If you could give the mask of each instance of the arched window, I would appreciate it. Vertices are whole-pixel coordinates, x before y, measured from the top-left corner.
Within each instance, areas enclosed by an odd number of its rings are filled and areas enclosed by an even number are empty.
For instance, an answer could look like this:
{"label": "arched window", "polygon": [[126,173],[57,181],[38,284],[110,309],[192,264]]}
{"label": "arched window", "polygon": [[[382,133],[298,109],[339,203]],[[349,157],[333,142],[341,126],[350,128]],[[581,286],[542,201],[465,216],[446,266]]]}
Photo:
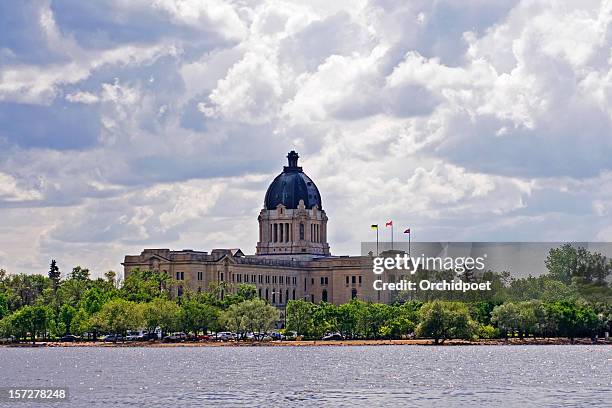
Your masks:
{"label": "arched window", "polygon": [[327,302],[328,300],[328,293],[326,289],[325,288],[322,292],[322,300],[323,302]]}
{"label": "arched window", "polygon": [[269,292],[268,288],[266,288],[265,293],[265,300],[268,301],[269,299]]}
{"label": "arched window", "polygon": [[357,289],[353,288],[351,292],[351,299],[355,299],[357,296]]}
{"label": "arched window", "polygon": [[292,298],[294,301],[296,298],[295,293],[295,289],[293,289]]}
{"label": "arched window", "polygon": [[261,300],[262,295],[262,291],[260,287],[258,290],[258,295]]}
{"label": "arched window", "polygon": [[276,291],[277,290],[273,289],[272,294],[272,303],[275,304],[276,302]]}
{"label": "arched window", "polygon": [[288,289],[286,289],[285,294],[285,301],[288,302],[289,300],[289,294]]}
{"label": "arched window", "polygon": [[300,240],[304,240],[304,225],[305,224],[301,223],[300,222],[299,231]]}
{"label": "arched window", "polygon": [[279,291],[279,304],[283,304],[283,300],[282,291]]}

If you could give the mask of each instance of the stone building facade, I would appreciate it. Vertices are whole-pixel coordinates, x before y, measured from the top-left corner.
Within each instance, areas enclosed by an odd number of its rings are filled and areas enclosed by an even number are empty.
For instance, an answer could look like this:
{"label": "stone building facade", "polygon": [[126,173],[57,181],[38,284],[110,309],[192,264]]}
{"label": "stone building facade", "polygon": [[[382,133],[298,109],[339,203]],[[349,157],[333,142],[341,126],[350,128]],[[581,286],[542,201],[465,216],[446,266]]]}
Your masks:
{"label": "stone building facade", "polygon": [[320,194],[315,184],[297,164],[299,156],[293,151],[288,154],[288,164],[270,185],[265,196],[264,205],[258,217],[259,227],[259,237],[255,255],[246,255],[239,249],[214,249],[210,252],[196,251],[189,249],[174,251],[167,249],[145,249],[138,255],[126,255],[124,261],[124,276],[128,276],[133,268],[157,270],[167,273],[179,282],[174,294],[179,296],[187,289],[194,291],[205,291],[213,283],[225,282],[228,291],[233,292],[242,282],[254,285],[259,296],[282,310],[289,300],[302,299],[313,302],[325,301],[336,304],[343,304],[355,297],[366,301],[385,302],[384,293],[373,289],[374,276],[371,267],[371,256],[332,256],[327,239],[327,216],[323,208]]}

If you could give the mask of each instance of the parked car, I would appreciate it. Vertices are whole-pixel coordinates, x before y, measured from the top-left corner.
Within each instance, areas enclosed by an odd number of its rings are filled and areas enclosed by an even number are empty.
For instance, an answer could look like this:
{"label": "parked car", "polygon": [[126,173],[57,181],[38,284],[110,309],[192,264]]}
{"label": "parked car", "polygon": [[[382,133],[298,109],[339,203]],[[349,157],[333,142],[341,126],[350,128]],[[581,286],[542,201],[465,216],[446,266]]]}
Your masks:
{"label": "parked car", "polygon": [[175,332],[170,335],[163,338],[164,343],[165,342],[182,342],[186,340],[187,340],[187,335],[183,332]]}
{"label": "parked car", "polygon": [[208,341],[212,340],[212,336],[211,336],[207,334],[201,334],[196,336],[198,341]]}
{"label": "parked car", "polygon": [[297,338],[297,332],[293,331],[286,331],[284,337],[285,335],[284,340],[296,340]]}
{"label": "parked car", "polygon": [[235,340],[235,336],[236,337],[233,333],[229,332],[217,332],[215,337],[217,341],[226,341]]}
{"label": "parked car", "polygon": [[63,342],[74,342],[79,341],[82,339],[78,336],[70,334],[69,334],[60,338],[60,341]]}
{"label": "parked car", "polygon": [[121,334],[115,335],[117,334],[110,334],[105,336],[104,336],[102,340],[105,342],[113,342],[124,341],[124,339],[122,335]]}
{"label": "parked car", "polygon": [[341,334],[337,333],[332,333],[323,337],[322,340],[329,341],[327,340],[332,341],[343,340],[343,338]]}
{"label": "parked car", "polygon": [[127,336],[125,338],[126,341],[142,341],[143,339],[143,333],[139,332],[129,332]]}
{"label": "parked car", "polygon": [[268,335],[274,340],[284,340],[285,338],[285,336],[278,332],[270,332]]}
{"label": "parked car", "polygon": [[141,336],[141,340],[144,341],[154,341],[159,339],[159,336],[156,334],[158,333],[145,333]]}

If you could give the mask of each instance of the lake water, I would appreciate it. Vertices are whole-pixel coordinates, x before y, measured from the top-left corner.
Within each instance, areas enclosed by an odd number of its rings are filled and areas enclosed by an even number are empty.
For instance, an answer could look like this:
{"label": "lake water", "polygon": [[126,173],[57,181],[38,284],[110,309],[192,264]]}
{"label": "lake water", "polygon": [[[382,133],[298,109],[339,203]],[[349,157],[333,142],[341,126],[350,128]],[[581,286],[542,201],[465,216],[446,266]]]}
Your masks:
{"label": "lake water", "polygon": [[475,346],[441,347],[415,346],[372,346],[350,347],[328,346],[324,347],[235,347],[113,348],[0,348],[0,386],[67,386],[71,397],[68,402],[39,404],[17,403],[16,407],[45,406],[58,407],[201,406],[355,406],[466,407],[471,406],[516,407],[612,407],[612,346]]}

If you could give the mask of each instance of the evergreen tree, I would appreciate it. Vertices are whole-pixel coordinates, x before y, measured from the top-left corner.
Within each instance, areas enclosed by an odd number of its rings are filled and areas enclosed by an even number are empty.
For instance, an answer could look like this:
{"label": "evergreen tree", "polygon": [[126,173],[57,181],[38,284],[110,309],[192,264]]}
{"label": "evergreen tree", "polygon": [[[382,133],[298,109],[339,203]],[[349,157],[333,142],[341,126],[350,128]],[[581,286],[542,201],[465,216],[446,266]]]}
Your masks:
{"label": "evergreen tree", "polygon": [[56,292],[59,286],[60,276],[60,271],[58,266],[57,265],[56,260],[52,259],[50,266],[50,271],[49,269],[48,275],[51,280],[53,284],[53,288],[54,292]]}

